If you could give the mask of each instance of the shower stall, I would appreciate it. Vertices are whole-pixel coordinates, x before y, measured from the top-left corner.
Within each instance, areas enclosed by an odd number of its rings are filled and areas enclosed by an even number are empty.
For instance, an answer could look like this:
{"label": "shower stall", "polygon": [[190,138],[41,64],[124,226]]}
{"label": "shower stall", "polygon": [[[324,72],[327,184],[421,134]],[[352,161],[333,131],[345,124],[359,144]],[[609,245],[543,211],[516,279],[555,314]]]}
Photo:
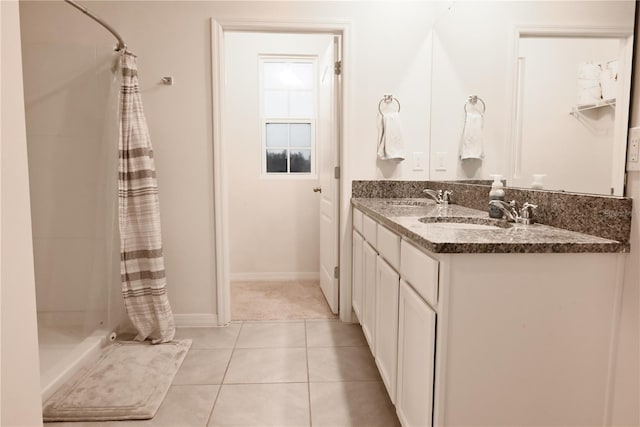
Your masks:
{"label": "shower stall", "polygon": [[[22,51],[34,254],[42,396],[46,398],[85,361],[98,353],[112,332],[125,317],[120,286],[120,264],[117,208],[118,132],[118,102],[119,80],[114,63],[119,55],[113,52],[113,44],[88,45],[79,40],[26,35],[23,29]],[[62,13],[75,14],[73,10],[64,4]],[[22,24],[26,31],[37,31],[34,26]]]}

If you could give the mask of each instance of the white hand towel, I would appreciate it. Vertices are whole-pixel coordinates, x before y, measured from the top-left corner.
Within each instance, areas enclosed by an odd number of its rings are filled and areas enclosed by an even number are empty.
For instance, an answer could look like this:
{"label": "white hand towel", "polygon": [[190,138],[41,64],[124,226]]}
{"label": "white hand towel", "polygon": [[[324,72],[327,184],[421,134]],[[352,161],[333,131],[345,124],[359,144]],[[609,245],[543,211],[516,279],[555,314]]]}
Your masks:
{"label": "white hand towel", "polygon": [[467,112],[463,132],[460,150],[460,160],[471,159],[483,159],[483,142],[482,138],[483,116],[480,112],[471,110]]}
{"label": "white hand towel", "polygon": [[399,115],[396,111],[382,114],[382,117],[380,131],[380,136],[377,153],[378,157],[382,160],[397,160],[401,161],[405,159],[404,150],[404,144],[402,134],[402,128]]}

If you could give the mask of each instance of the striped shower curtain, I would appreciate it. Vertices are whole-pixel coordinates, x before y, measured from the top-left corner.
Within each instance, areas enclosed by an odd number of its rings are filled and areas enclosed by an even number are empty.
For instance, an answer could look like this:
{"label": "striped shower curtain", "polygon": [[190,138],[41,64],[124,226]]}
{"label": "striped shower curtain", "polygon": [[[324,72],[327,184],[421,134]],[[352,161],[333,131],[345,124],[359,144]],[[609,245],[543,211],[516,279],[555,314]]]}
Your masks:
{"label": "striped shower curtain", "polygon": [[171,342],[175,333],[175,323],[167,295],[160,222],[158,193],[152,149],[138,85],[136,56],[125,51],[121,56],[121,66],[122,76],[119,139],[119,219],[122,290],[127,313],[138,332],[136,340],[150,339],[154,343]]}

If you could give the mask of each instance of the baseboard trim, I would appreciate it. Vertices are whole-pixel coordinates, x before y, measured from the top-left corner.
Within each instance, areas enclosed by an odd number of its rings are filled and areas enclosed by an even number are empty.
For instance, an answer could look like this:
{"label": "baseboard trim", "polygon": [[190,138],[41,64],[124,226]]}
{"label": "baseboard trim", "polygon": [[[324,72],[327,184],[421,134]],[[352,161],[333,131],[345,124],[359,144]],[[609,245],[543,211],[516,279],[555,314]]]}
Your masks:
{"label": "baseboard trim", "polygon": [[264,281],[277,281],[300,280],[319,280],[319,272],[262,272],[260,273],[233,273],[229,276],[231,281],[247,281],[251,282]]}
{"label": "baseboard trim", "polygon": [[174,318],[176,327],[215,327],[220,326],[218,323],[218,317],[216,314],[202,313],[195,314],[174,314]]}

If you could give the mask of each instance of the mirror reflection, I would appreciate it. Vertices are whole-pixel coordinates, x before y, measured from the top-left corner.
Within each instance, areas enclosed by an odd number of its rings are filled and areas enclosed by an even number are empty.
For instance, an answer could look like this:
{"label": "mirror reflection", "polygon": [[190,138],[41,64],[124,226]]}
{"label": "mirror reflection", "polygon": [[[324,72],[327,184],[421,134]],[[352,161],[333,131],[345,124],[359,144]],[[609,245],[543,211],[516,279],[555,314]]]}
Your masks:
{"label": "mirror reflection", "polygon": [[634,1],[552,2],[475,2],[450,2],[434,24],[433,49],[430,177],[435,180],[489,179],[490,174],[503,174],[509,186],[590,193],[623,195],[623,187],[633,45]]}

